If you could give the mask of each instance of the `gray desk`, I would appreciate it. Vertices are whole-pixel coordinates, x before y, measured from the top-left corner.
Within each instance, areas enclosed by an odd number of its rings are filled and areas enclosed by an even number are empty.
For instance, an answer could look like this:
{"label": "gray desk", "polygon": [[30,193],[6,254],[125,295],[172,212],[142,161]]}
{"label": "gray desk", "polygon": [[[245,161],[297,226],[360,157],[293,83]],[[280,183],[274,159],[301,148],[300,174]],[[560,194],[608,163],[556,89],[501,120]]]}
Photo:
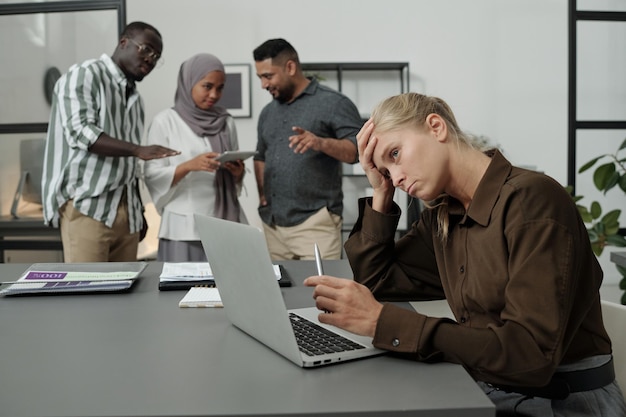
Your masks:
{"label": "gray desk", "polygon": [[4,262],[4,250],[62,250],[62,243],[60,239],[60,230],[57,228],[52,228],[44,225],[42,217],[33,216],[21,217],[16,219],[11,216],[0,216],[0,263]]}
{"label": "gray desk", "polygon": [[610,255],[610,260],[614,263],[623,267],[626,268],[626,252],[611,252]]}
{"label": "gray desk", "polygon": [[[157,285],[161,263],[151,263],[130,293],[118,294],[0,298],[0,416],[296,416],[300,415],[355,416],[495,416],[494,406],[460,366],[449,364],[422,364],[384,356],[316,369],[301,369],[227,323],[223,309],[180,309],[177,304],[185,292],[158,292]],[[301,286],[301,280],[316,270],[313,261],[284,262],[285,270],[297,285],[282,289],[288,307],[312,306],[311,289]],[[17,278],[27,264],[2,264],[0,276],[4,280]],[[343,276],[351,274],[345,261],[325,262],[327,273]]]}

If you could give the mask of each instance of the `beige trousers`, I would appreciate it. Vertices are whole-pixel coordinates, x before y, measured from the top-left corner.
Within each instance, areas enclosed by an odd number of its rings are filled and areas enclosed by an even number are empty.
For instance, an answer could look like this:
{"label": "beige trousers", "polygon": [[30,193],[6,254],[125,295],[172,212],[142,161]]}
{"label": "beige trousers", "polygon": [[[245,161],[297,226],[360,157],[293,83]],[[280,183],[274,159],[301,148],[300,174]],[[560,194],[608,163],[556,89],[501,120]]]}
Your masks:
{"label": "beige trousers", "polygon": [[82,214],[73,206],[73,200],[69,200],[60,210],[60,226],[63,249],[64,261],[69,263],[86,262],[128,262],[137,260],[137,252],[139,240],[139,233],[129,234],[127,201],[123,196],[122,201],[118,207],[115,221],[111,229],[103,223]]}
{"label": "beige trousers", "polygon": [[295,226],[287,227],[263,225],[266,239],[272,260],[309,260],[314,259],[314,243],[318,244],[323,259],[341,259],[341,239],[342,220],[340,216],[329,212],[325,206],[304,222]]}

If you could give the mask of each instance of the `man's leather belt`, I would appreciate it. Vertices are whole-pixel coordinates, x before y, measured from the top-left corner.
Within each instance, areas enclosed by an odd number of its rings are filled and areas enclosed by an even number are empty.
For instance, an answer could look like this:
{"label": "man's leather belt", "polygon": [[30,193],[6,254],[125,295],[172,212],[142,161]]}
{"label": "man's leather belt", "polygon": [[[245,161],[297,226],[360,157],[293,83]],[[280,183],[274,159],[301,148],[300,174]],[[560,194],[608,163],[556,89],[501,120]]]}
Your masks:
{"label": "man's leather belt", "polygon": [[588,391],[600,388],[612,383],[615,379],[615,374],[612,356],[607,363],[595,368],[565,372],[558,372],[554,374],[551,380],[546,386],[540,387],[529,387],[498,385],[493,384],[492,386],[500,390],[507,392],[513,392],[532,397],[540,397],[561,400],[567,398],[570,393]]}

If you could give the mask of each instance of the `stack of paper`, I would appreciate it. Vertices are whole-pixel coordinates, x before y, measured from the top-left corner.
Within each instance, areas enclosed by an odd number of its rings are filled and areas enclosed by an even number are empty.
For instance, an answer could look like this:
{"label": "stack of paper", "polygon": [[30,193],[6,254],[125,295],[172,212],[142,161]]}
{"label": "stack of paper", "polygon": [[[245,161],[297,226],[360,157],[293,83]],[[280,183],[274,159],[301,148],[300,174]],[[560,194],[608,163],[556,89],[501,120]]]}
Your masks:
{"label": "stack of paper", "polygon": [[[159,290],[175,290],[188,289],[195,286],[214,286],[214,282],[213,273],[208,262],[164,262],[159,281]],[[279,265],[273,265],[275,274],[280,285],[290,286],[290,280],[283,279],[281,269]]]}
{"label": "stack of paper", "polygon": [[189,262],[183,262],[175,263],[165,262],[160,277],[160,281],[178,281],[182,280],[189,281],[194,281],[213,280],[213,274],[210,266],[208,262],[197,263]]}
{"label": "stack of paper", "polygon": [[206,262],[164,262],[159,281],[159,290],[186,290],[192,287],[201,285],[206,286],[214,286],[213,274],[211,270],[210,265]]}

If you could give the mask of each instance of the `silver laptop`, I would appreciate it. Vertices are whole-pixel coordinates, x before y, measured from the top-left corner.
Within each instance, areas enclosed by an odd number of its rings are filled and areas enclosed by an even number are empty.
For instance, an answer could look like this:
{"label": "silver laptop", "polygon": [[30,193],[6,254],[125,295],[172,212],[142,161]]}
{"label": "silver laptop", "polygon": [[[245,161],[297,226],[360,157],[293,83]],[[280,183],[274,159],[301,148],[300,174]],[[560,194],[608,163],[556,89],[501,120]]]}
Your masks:
{"label": "silver laptop", "polygon": [[[378,355],[385,352],[373,347],[371,338],[359,336],[332,326],[320,323],[317,318],[321,311],[314,307],[299,309],[287,310],[277,280],[262,231],[252,226],[196,214],[195,218],[201,240],[214,276],[228,320],[238,328],[301,367],[313,367]],[[303,341],[298,342],[296,335],[310,330],[293,330],[301,326],[307,327],[310,322],[317,331],[332,333],[333,337],[343,339],[339,344],[326,344],[321,348],[315,348]]]}

